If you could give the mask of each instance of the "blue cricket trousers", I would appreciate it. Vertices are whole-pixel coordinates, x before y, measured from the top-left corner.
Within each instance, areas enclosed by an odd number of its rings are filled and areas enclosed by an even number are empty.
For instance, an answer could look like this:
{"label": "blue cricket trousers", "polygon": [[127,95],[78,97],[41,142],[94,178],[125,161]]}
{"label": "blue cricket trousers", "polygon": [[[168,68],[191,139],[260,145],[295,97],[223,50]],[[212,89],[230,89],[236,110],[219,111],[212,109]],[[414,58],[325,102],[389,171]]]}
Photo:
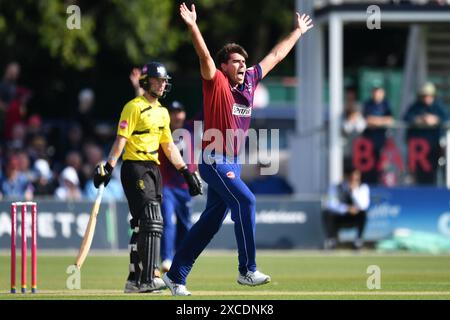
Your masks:
{"label": "blue cricket trousers", "polygon": [[225,157],[215,155],[216,160],[209,164],[202,161],[199,165],[199,171],[203,179],[208,185],[207,201],[205,209],[198,220],[192,227],[181,243],[176,253],[168,276],[174,282],[185,285],[187,277],[196,259],[205,248],[220,228],[230,208],[238,249],[239,273],[245,274],[249,271],[256,271],[255,223],[256,200],[254,195],[240,178],[241,166],[235,161],[227,161]]}
{"label": "blue cricket trousers", "polygon": [[162,196],[162,213],[164,224],[163,234],[161,240],[161,260],[173,260],[175,250],[178,248],[182,240],[191,226],[191,197],[187,189],[171,187],[163,187]]}

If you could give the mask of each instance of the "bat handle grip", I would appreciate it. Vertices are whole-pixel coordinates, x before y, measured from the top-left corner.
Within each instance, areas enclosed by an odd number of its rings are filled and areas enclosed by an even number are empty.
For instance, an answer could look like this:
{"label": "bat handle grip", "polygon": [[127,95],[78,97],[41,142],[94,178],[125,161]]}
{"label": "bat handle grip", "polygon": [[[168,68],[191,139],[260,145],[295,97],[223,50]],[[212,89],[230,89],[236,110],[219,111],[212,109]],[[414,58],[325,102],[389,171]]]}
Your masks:
{"label": "bat handle grip", "polygon": [[102,164],[100,164],[100,172],[103,177],[105,174],[104,165]]}

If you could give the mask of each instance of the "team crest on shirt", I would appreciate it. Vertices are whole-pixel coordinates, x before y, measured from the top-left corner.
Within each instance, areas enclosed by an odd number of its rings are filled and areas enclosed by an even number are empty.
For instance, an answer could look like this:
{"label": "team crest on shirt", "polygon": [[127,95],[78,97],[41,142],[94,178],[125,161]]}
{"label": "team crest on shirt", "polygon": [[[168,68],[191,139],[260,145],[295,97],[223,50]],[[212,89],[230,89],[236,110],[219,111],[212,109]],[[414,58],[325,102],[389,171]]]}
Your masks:
{"label": "team crest on shirt", "polygon": [[226,173],[226,176],[230,179],[234,179],[235,177],[235,173],[232,171],[230,171]]}
{"label": "team crest on shirt", "polygon": [[251,112],[252,108],[251,107],[235,103],[233,105],[232,114],[236,116],[243,117],[251,117]]}
{"label": "team crest on shirt", "polygon": [[120,125],[120,128],[124,130],[125,129],[128,127],[128,123],[127,120],[123,120],[122,122],[121,120],[119,127]]}
{"label": "team crest on shirt", "polygon": [[145,185],[144,180],[141,179],[137,181],[137,189],[142,190],[143,190],[145,189]]}

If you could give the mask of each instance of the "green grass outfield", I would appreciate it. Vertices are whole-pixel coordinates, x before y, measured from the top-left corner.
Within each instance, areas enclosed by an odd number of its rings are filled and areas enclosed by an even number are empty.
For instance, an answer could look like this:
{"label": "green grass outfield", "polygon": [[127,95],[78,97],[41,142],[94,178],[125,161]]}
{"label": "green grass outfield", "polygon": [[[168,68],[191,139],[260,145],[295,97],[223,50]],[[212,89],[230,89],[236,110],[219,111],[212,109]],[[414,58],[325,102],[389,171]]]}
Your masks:
{"label": "green grass outfield", "polygon": [[[237,268],[236,252],[216,252],[210,251],[200,256],[189,277],[187,286],[194,296],[183,298],[189,300],[209,299],[257,300],[337,299],[450,299],[450,254],[441,256],[402,254],[383,255],[368,251],[356,253],[349,251],[340,251],[329,253],[314,251],[258,251],[258,267],[264,272],[272,275],[272,283],[258,287],[246,287],[236,284]],[[116,255],[92,254],[88,257],[81,273],[81,290],[66,290],[66,268],[73,263],[75,255],[63,256],[42,253],[38,258],[38,294],[9,294],[9,256],[4,252],[0,257],[0,299],[172,299],[181,299],[181,297],[172,297],[167,289],[161,294],[122,294],[128,267],[128,256],[124,252]],[[378,265],[381,269],[381,290],[369,290],[366,284],[369,276],[366,272],[369,265]],[[20,255],[18,259],[17,286],[20,292]],[[28,273],[28,285],[31,279]]]}

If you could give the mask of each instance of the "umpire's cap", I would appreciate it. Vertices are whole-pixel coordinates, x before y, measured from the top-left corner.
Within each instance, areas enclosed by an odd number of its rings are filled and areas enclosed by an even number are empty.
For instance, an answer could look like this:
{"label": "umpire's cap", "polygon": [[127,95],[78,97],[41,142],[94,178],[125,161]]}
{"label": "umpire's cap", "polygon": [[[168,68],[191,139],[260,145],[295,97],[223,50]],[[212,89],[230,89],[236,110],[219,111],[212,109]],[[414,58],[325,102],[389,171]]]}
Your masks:
{"label": "umpire's cap", "polygon": [[180,102],[175,100],[170,104],[169,104],[167,108],[169,112],[178,112],[185,111],[185,109],[184,105]]}

